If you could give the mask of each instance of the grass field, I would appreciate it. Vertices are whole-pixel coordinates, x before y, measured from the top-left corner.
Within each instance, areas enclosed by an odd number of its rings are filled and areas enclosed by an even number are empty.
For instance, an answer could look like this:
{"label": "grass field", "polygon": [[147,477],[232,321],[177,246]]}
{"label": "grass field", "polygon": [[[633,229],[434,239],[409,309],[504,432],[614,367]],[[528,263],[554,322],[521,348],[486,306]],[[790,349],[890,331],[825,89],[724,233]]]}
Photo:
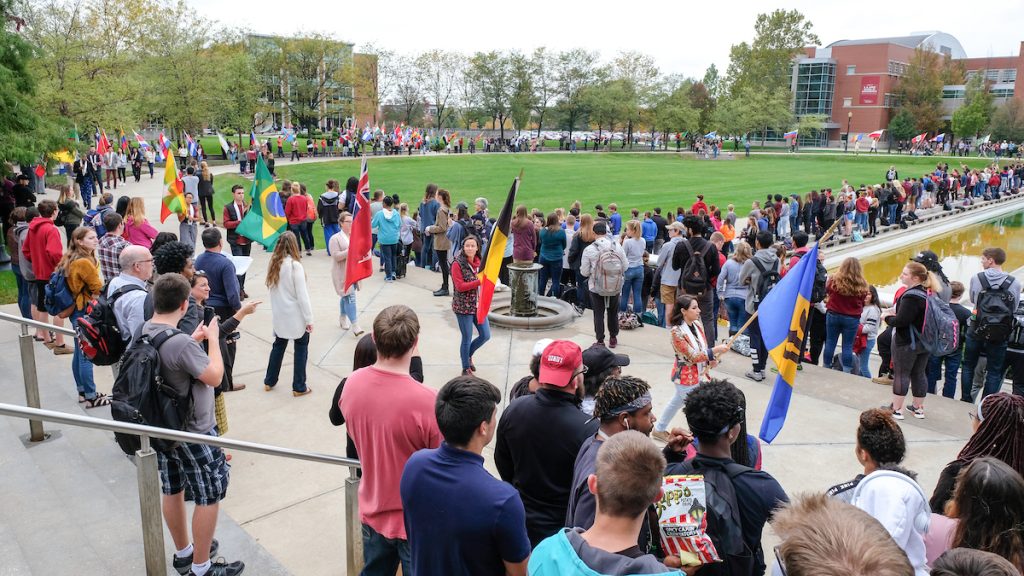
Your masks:
{"label": "grass field", "polygon": [[17,302],[17,287],[15,275],[11,270],[0,271],[0,305],[13,303]]}
{"label": "grass field", "polygon": [[[646,210],[658,206],[667,211],[681,205],[689,207],[699,192],[708,204],[735,204],[742,214],[753,200],[763,200],[768,193],[802,193],[828,187],[838,189],[844,177],[854,185],[879,183],[890,165],[895,165],[901,176],[919,176],[934,169],[937,159],[894,155],[862,156],[812,155],[758,155],[713,161],[672,154],[465,154],[457,156],[370,157],[369,166],[371,188],[398,195],[415,211],[427,183],[434,182],[452,193],[453,202],[464,201],[471,204],[480,195],[489,199],[495,216],[514,178],[522,168],[524,174],[517,202],[546,211],[580,201],[588,212],[596,204],[617,203],[621,212],[628,213],[631,208]],[[276,171],[278,178],[304,182],[314,196],[319,196],[327,179],[337,179],[343,186],[349,176],[358,176],[359,160],[341,160],[321,163],[282,164]],[[233,174],[216,178],[217,206],[230,200],[230,186],[239,182],[248,190],[252,181]],[[965,159],[970,166],[982,166],[982,159]]]}

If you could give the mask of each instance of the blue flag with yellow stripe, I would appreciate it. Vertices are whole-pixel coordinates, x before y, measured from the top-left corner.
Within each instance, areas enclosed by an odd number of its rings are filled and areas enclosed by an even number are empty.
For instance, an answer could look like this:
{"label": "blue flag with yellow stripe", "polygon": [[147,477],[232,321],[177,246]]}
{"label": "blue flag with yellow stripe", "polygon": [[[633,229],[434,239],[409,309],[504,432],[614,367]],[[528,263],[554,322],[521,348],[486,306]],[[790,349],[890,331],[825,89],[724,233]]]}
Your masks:
{"label": "blue flag with yellow stripe", "polygon": [[765,347],[778,369],[778,375],[762,422],[759,437],[770,444],[782,429],[787,415],[801,351],[801,347],[811,306],[811,297],[816,271],[819,247],[815,244],[768,294],[760,304],[758,314],[758,322]]}

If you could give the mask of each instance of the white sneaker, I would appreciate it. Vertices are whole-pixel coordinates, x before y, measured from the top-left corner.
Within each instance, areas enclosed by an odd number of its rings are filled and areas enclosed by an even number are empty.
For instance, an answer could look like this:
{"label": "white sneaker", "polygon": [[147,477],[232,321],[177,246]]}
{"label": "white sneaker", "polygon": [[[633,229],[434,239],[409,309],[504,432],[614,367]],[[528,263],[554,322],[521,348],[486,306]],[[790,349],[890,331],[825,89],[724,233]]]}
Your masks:
{"label": "white sneaker", "polygon": [[344,314],[339,317],[339,323],[340,327],[344,330],[348,330],[351,328],[351,324],[349,320]]}
{"label": "white sneaker", "polygon": [[359,337],[363,335],[364,331],[358,324],[352,324],[352,332],[355,337]]}

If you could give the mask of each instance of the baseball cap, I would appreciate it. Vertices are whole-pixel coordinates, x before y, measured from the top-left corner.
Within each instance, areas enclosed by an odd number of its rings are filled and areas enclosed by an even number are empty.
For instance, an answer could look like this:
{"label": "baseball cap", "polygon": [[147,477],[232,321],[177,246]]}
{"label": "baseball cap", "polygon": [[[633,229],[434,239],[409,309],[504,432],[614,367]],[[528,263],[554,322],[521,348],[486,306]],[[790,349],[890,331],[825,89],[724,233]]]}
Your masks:
{"label": "baseball cap", "polygon": [[540,356],[543,352],[554,340],[550,338],[544,338],[537,341],[534,346],[532,350],[532,356]]}
{"label": "baseball cap", "polygon": [[567,387],[577,368],[582,365],[582,350],[576,343],[566,340],[555,340],[545,348],[541,356],[539,375],[539,381],[543,384],[548,384],[560,387]]}
{"label": "baseball cap", "polygon": [[624,354],[617,354],[613,352],[608,348],[600,344],[596,344],[582,352],[582,361],[587,367],[589,373],[594,374],[599,374],[615,366],[621,367],[630,365],[630,358]]}
{"label": "baseball cap", "polygon": [[920,263],[924,265],[930,269],[939,265],[939,260],[937,255],[935,252],[928,250],[923,250],[911,258],[912,261]]}

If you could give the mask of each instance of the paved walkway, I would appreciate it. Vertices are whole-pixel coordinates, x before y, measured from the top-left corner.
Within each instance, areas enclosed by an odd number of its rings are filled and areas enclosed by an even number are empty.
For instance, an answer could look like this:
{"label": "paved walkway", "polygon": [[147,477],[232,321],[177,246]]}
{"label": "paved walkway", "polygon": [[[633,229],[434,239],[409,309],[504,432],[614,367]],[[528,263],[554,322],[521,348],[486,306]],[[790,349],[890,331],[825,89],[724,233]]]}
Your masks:
{"label": "paved walkway", "polygon": [[[24,456],[43,453],[46,445],[25,449],[12,437],[28,429],[23,421],[8,421],[0,438],[0,486],[5,508],[19,510],[11,522],[0,521],[0,551],[33,567],[27,559],[45,553],[66,562],[77,562],[83,553],[78,544],[97,549],[87,553],[107,560],[84,564],[78,574],[137,574],[143,551],[130,535],[137,532],[137,518],[130,511],[111,515],[104,506],[112,499],[132,502],[135,498],[133,469],[124,466],[107,433],[60,430],[73,444],[43,466],[34,467]],[[326,413],[336,383],[349,372],[356,338],[338,327],[338,303],[329,277],[330,260],[322,250],[303,259],[316,318],[310,344],[308,381],[315,393],[297,399],[288,394],[290,350],[278,389],[268,394],[261,385],[272,340],[268,303],[242,324],[235,380],[248,385],[248,389],[228,395],[229,437],[343,455],[344,430],[330,426]],[[236,523],[256,546],[242,549],[244,554],[270,553],[265,565],[304,575],[338,574],[344,565],[343,484],[347,471],[316,464],[236,452],[233,459],[231,488],[222,508],[228,523]],[[889,389],[859,378],[811,367],[799,374],[788,423],[774,444],[764,448],[764,465],[791,494],[826,488],[861,472],[853,453],[858,412],[889,401]],[[422,327],[419,350],[424,360],[427,384],[436,388],[458,374],[457,327],[448,298],[435,298],[429,293],[439,285],[439,275],[410,267],[407,279],[387,285],[375,274],[358,294],[361,323],[368,328],[379,309],[405,302],[417,311]],[[930,493],[942,467],[956,455],[971,431],[964,404],[929,396],[927,420],[907,419],[902,425],[910,445],[907,466],[918,471],[923,488]],[[531,347],[539,337],[568,338],[587,348],[594,340],[589,314],[560,329],[542,333],[494,329],[491,341],[476,355],[479,374],[505,391],[526,372]],[[619,351],[631,355],[632,363],[626,372],[651,382],[656,410],[664,406],[673,393],[668,380],[673,356],[666,331],[657,327],[621,333]],[[55,357],[37,346],[44,408],[77,411],[69,357]],[[773,382],[754,383],[741,376],[749,367],[748,359],[730,353],[715,373],[736,382],[747,394],[749,430],[757,431]],[[3,401],[23,404],[18,357],[9,354],[0,366],[9,375],[0,389]],[[73,504],[81,514],[78,537],[54,548],[53,531],[68,530],[55,510]],[[267,301],[263,279],[269,256],[257,248],[246,286],[252,298]],[[124,189],[146,198],[148,214],[159,214],[160,177]],[[0,343],[12,351],[15,326],[0,327]],[[99,390],[110,392],[110,370],[96,369]],[[132,557],[123,567],[109,559],[112,554]],[[29,529],[15,521],[21,518],[37,518]],[[354,172],[348,164],[336,177],[341,180]],[[109,417],[107,408],[87,411],[91,415]],[[19,573],[61,573],[65,570],[31,570]],[[102,487],[105,497],[95,499],[96,487]],[[223,553],[234,560],[239,547]],[[39,498],[41,484],[51,497]],[[175,231],[170,221],[159,229]],[[487,465],[493,470],[493,460],[487,452]],[[102,535],[116,528],[113,539]],[[684,425],[680,414],[672,424]],[[1,309],[16,314],[11,305]]]}

